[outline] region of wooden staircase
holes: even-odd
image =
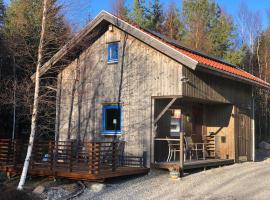
[[[206,150],[208,154],[209,155],[205,158],[216,158],[216,148],[215,135],[208,135],[210,136],[206,136]]]

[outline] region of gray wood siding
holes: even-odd
[[[233,80],[227,79],[199,71],[193,71],[183,66],[183,76],[187,77],[190,80],[186,83],[183,83],[183,96],[191,97],[208,101],[211,101],[223,103],[228,103],[235,104],[241,107],[250,107],[251,103],[252,89],[250,85],[245,84]]]
[[[101,132],[101,121],[102,107],[103,103],[117,102],[118,98],[121,72],[122,55],[125,33],[114,27],[113,33],[108,31],[103,35],[76,60],[68,66],[62,72],[62,88],[60,122],[60,139],[64,141],[67,137],[68,125],[68,118],[70,111],[72,95],[72,87],[76,73],[76,65],[78,69],[76,74],[80,77],[76,84],[76,92],[74,100],[74,108],[72,116],[72,138],[75,138],[78,130],[79,116],[78,108],[80,96],[82,94],[82,105],[80,121],[80,128],[81,138],[86,132],[86,140],[96,139],[102,137]],[[129,35],[128,35],[124,52],[124,64],[121,102],[123,106],[123,134],[121,137],[127,141],[126,151],[131,154],[136,155],[140,155],[145,151],[149,151],[150,147],[151,111],[151,96],[181,95],[181,90],[180,79],[182,71],[182,65],[152,48]],[[107,64],[107,42],[120,41],[119,58],[118,64]]]

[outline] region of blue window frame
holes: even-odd
[[[110,43],[109,42],[108,47],[107,51],[108,49],[107,55],[108,53],[108,58],[107,62],[110,63],[117,63],[118,61],[118,53],[119,43],[117,42],[113,42],[115,43]]]
[[[104,105],[102,111],[102,133],[105,135],[118,135],[122,133],[122,106],[116,105]]]

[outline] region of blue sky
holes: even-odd
[[[113,0],[59,0],[65,2],[66,6],[64,11],[73,25],[77,26],[78,28],[84,25],[89,16],[94,17],[102,10],[110,11],[110,7]],[[248,8],[254,11],[259,11],[262,17],[262,22],[265,27],[267,23],[267,18],[265,13],[265,9],[270,8],[270,0],[216,0],[217,3],[229,14],[233,16],[237,16],[237,12],[241,3],[244,1]],[[160,0],[165,7],[170,1],[174,1],[180,8],[181,0]],[[127,0],[128,5],[132,4],[133,0]],[[9,0],[3,0],[8,4]]]

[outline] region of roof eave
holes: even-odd
[[[51,59],[46,62],[40,69],[40,76],[44,75],[47,71],[61,59],[68,51],[68,50],[73,48],[74,47],[88,34],[103,20],[105,12],[101,12],[98,16],[95,17],[92,21],[88,23],[86,27],[84,28],[77,34],[68,42],[55,54],[53,55]],[[31,77],[32,81],[35,81],[35,72]]]
[[[246,84],[249,84],[258,86],[262,87],[266,89],[269,89],[270,87],[270,85],[263,84],[252,80],[250,79],[245,78],[228,72],[218,69],[212,67],[204,64],[199,63],[201,64],[198,64],[198,70],[203,71],[210,73],[227,78],[242,82]]]

